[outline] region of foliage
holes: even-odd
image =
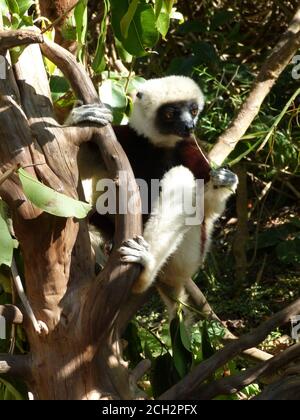
[[[206,96],[206,108],[200,120],[197,135],[205,141],[208,149],[228,126],[248,93],[259,69],[291,18],[298,1],[259,0],[238,2],[233,0],[187,2],[183,0],[82,0],[71,15],[63,23],[62,33],[65,40],[76,42],[78,59],[84,64],[98,86],[101,100],[113,109],[114,123],[126,123],[131,110],[133,95],[146,78],[168,74],[181,74],[192,76],[201,86]],[[241,161],[249,174],[248,197],[249,239],[246,251],[249,265],[242,289],[236,290],[233,278],[235,263],[231,249],[233,237],[231,225],[227,226],[227,220],[235,218],[234,202],[230,202],[227,216],[218,225],[214,249],[207,261],[205,270],[201,270],[195,279],[204,289],[209,301],[222,319],[232,320],[238,333],[243,333],[299,295],[299,252],[300,246],[299,203],[299,153],[300,147],[299,104],[299,86],[291,76],[292,69],[290,65],[280,78],[245,136],[226,163],[232,166]],[[129,325],[124,338],[127,342],[126,356],[132,368],[144,358],[151,360],[151,372],[138,384],[151,396],[157,397],[220,348],[224,330],[218,323],[200,322],[187,329],[181,310],[169,327],[164,317],[148,311],[139,316]],[[71,206],[75,213],[63,212],[60,216],[85,217],[88,210],[83,204],[62,196],[31,180],[21,171],[25,192],[35,205],[54,215]],[[35,24],[45,28],[47,20],[38,16],[31,0],[0,0],[4,26],[10,28],[30,27]],[[75,100],[68,83],[56,67],[46,60],[53,100],[58,113],[72,106]],[[15,243],[10,236],[7,218],[2,210],[0,216],[0,264],[10,265]],[[10,284],[6,267],[2,267],[0,274],[0,303],[11,302]],[[0,379],[0,399],[20,399],[19,384],[10,384]],[[215,379],[238,372],[246,366],[235,360],[215,373]],[[240,393],[229,398],[220,396],[217,399],[248,399],[260,392],[259,385],[252,384]],[[24,338],[18,328],[17,349],[22,353],[26,347]],[[7,351],[8,340],[0,344],[3,351]],[[23,49],[14,49],[15,61]],[[47,204],[55,199],[54,209]],[[46,35],[53,37],[52,29]]]

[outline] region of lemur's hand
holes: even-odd
[[[111,111],[103,105],[97,104],[91,104],[87,105],[83,105],[78,107],[73,108],[69,117],[66,123],[70,125],[75,125],[86,122],[96,123],[102,126],[105,126],[109,124],[113,121],[113,117]]]
[[[138,236],[133,239],[130,239],[122,243],[122,247],[118,250],[121,255],[121,261],[125,263],[133,263],[140,264],[144,267],[148,265],[149,261],[151,258],[150,247],[148,243],[144,239],[142,236]]]
[[[224,168],[218,168],[220,169],[212,170],[211,173],[211,180],[213,184],[214,188],[218,189],[219,188],[226,188],[234,190],[236,189],[238,182],[238,176],[229,170]]]

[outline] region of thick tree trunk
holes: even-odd
[[[28,202],[22,191],[17,175],[13,175],[0,186],[0,194],[9,204],[13,217],[15,233],[19,241],[24,260],[26,291],[36,317],[47,325],[49,332],[46,336],[38,335],[26,318],[24,324],[30,346],[30,355],[25,358],[2,358],[0,373],[15,373],[24,377],[36,399],[71,399],[132,398],[127,367],[123,359],[119,339],[128,321],[142,302],[142,298],[130,296],[131,285],[138,272],[138,268],[120,265],[117,254],[113,253],[104,271],[96,279],[86,221],[60,218],[46,214]],[[59,126],[54,118],[48,82],[39,46],[31,45],[25,49],[13,70],[7,61],[7,79],[0,81],[0,162],[1,174],[16,165],[27,166],[26,170],[49,186],[74,198],[78,197],[78,172],[76,158],[80,143],[94,138],[120,190],[128,188],[118,176],[119,169],[127,172],[132,193],[129,199],[134,199],[138,214],[118,216],[115,243],[119,244],[125,239],[141,233],[140,200],[138,190],[127,158],[117,141],[111,128],[102,129],[94,127],[67,128]],[[97,94],[82,67],[78,65],[72,55],[50,44],[44,47],[44,52],[58,64],[62,66],[80,98],[88,102],[98,101]],[[12,322],[22,322],[22,316],[15,307],[2,308],[0,313],[9,315]]]

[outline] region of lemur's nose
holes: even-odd
[[[194,130],[195,126],[195,124],[193,120],[189,121],[188,120],[185,124],[184,129],[186,133],[190,133]]]

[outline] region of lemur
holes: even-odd
[[[172,299],[161,293],[170,311],[170,315],[174,316],[174,301],[184,299],[184,282],[195,273],[204,260],[210,245],[214,223],[224,211],[227,200],[236,189],[238,182],[237,176],[227,169],[222,168],[213,170],[199,148],[191,138],[204,105],[204,95],[198,86],[192,79],[182,76],[170,76],[146,81],[136,96],[128,126],[113,126],[117,138],[127,155],[136,178],[144,179],[150,187],[152,178],[161,180],[161,192],[149,214],[144,220],[144,230],[143,237],[131,238],[124,242],[119,250],[121,261],[125,263],[133,263],[142,265],[143,269],[133,288],[133,292],[142,293],[148,289],[156,279],[171,286],[172,292]],[[95,189],[96,182],[103,176],[108,176],[99,162],[97,153],[89,145],[90,149],[81,150],[79,158],[79,167],[87,199],[94,205],[97,197]],[[111,114],[107,109],[96,104],[73,108],[69,121],[75,124],[86,122],[104,125],[112,121]],[[197,178],[205,181],[204,194],[204,220],[193,226],[186,226],[186,215],[182,205],[183,196],[192,203],[195,199]],[[162,194],[169,198],[168,211],[162,211],[160,204]]]

